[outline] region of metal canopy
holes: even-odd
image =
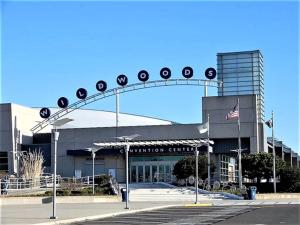
[[[65,124],[74,120],[74,119],[67,118],[64,118],[57,120],[51,123],[49,123],[55,127],[59,127]]]
[[[116,142],[106,142],[94,143],[95,146],[104,147],[115,147],[126,146],[127,144],[131,146],[146,146],[165,145],[195,145],[199,146],[203,145],[207,145],[207,139],[201,140],[195,140],[192,139],[188,140],[168,140],[148,141],[136,141]],[[214,143],[215,142],[210,140],[209,143],[213,145]]]

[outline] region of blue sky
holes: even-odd
[[[70,1],[2,1],[1,18],[1,102],[11,102],[28,106],[56,106],[57,99],[61,96],[66,96],[71,103],[76,101],[75,92],[80,87],[86,88],[89,94],[96,93],[95,85],[98,80],[106,80],[109,89],[117,86],[115,79],[120,74],[127,74],[130,84],[138,82],[137,72],[145,68],[150,74],[150,80],[160,80],[159,72],[161,68],[167,66],[172,70],[172,78],[181,78],[181,69],[187,65],[193,67],[196,78],[204,78],[204,70],[208,67],[216,67],[216,53],[221,52],[251,50],[260,49],[264,57],[265,87],[265,104],[266,118],[270,117],[273,109],[276,117],[276,131],[275,135],[295,150],[299,149],[299,41],[299,6],[297,2],[256,2],[221,1],[213,2],[206,1],[172,2],[168,1],[144,2],[134,1],[130,2]],[[121,94],[120,112],[151,116],[183,123],[201,122],[201,98],[203,94],[203,87],[168,87]],[[87,106],[90,108],[114,111],[115,103],[112,97]],[[216,95],[216,89],[210,88],[209,95]]]

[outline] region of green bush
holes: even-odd
[[[175,175],[177,179],[178,180],[182,179],[186,179],[190,176],[195,176],[195,165],[196,161],[195,160],[195,156],[187,156],[176,163],[173,170],[173,175]],[[204,180],[208,177],[207,164],[207,159],[206,155],[199,155],[198,160],[198,177]],[[210,163],[211,169],[211,174],[213,174],[215,170],[216,167],[215,162],[212,158]]]
[[[281,171],[280,176],[280,191],[289,192],[300,192],[300,169],[298,168],[294,168],[288,167]]]
[[[109,186],[109,182],[111,178],[109,177],[111,176],[106,175],[102,175],[99,177],[95,177],[95,185],[99,186],[97,187]]]
[[[44,195],[47,196],[52,196],[52,193],[54,192],[50,191],[46,191]]]

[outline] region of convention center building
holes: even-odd
[[[117,117],[115,112],[83,109],[70,110],[65,116],[74,120],[58,128],[59,136],[57,144],[57,173],[63,177],[80,177],[92,175],[92,157],[87,148],[97,148],[94,143],[106,143],[121,142],[116,137],[138,134],[134,141],[141,142],[153,141],[153,145],[145,145],[131,146],[129,152],[129,182],[171,182],[176,179],[172,174],[172,170],[177,161],[188,155],[194,155],[195,146],[187,144],[184,140],[192,140],[207,139],[208,133],[200,133],[198,127],[206,123],[209,114],[209,138],[213,142],[211,156],[216,162],[216,170],[213,175],[214,180],[227,181],[236,181],[238,176],[237,152],[232,150],[238,149],[238,136],[240,135],[243,154],[255,154],[261,152],[272,152],[272,140],[266,136],[266,130],[264,110],[264,89],[263,56],[259,50],[250,51],[221,53],[217,53],[217,69],[216,78],[219,83],[217,96],[202,96],[202,123],[196,124],[182,124],[174,122],[150,117],[119,113]],[[18,158],[27,151],[37,150],[43,152],[45,172],[52,173],[53,168],[54,150],[53,127],[49,125],[37,132],[32,132],[32,128],[36,126],[38,121],[42,121],[40,108],[33,108],[11,103],[2,103],[0,107],[0,170],[16,175],[19,171]],[[115,177],[118,182],[125,182],[125,147],[112,146],[104,148],[98,147],[95,159],[95,174],[109,174]],[[291,166],[299,167],[300,158],[297,153],[277,138],[275,144],[276,155],[280,156]],[[239,110],[240,130],[239,132],[236,118],[225,120],[229,112],[237,105],[239,100]],[[199,147],[201,154],[207,154],[207,145]],[[155,141],[171,141],[181,140],[177,143],[161,144]],[[50,108],[51,113],[60,112],[60,108]]]

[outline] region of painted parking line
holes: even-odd
[[[235,216],[241,214],[251,211],[255,207],[243,206],[233,206],[233,208],[224,207],[220,206],[216,207],[211,207],[211,204],[207,207],[198,208],[194,206],[197,204],[189,204],[193,206],[185,206],[170,208],[166,208],[149,212],[139,212],[135,214],[120,215],[112,218],[100,219],[96,221],[87,221],[82,223],[78,223],[75,225],[82,225],[80,224],[89,225],[103,224],[108,225],[129,224],[134,225],[163,224],[167,225],[184,224],[211,224],[219,222]]]
[[[143,225],[150,224],[160,224],[163,222],[156,221],[158,222],[154,221],[148,221],[150,222],[144,221],[134,221],[130,220],[132,221],[116,220],[103,220],[99,221],[92,221],[94,222],[89,221],[85,223],[81,223],[83,224],[87,224],[89,225],[96,224],[94,225],[99,224],[106,224],[104,225],[117,224],[115,223],[120,224],[145,224]],[[80,225],[78,224],[72,224],[75,225]]]
[[[203,207],[208,206],[206,207],[211,206],[214,204],[210,203],[199,203],[197,204],[188,204],[184,206],[187,207]]]

